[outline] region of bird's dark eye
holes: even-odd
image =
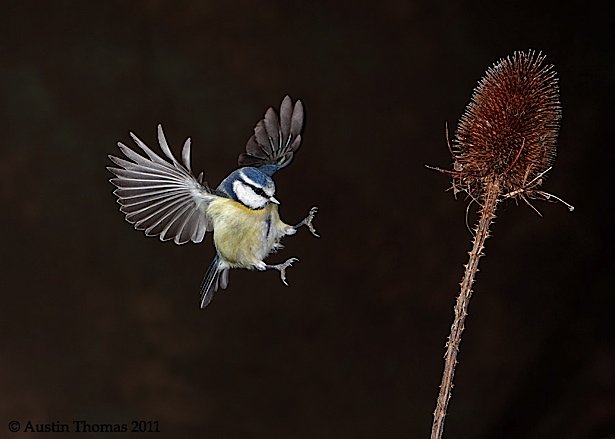
[[[257,187],[253,186],[251,186],[251,187],[255,193],[263,197],[267,198],[266,194],[265,193],[262,188]]]

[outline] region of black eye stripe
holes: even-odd
[[[267,198],[267,196],[263,189],[252,185],[248,185],[255,193],[266,198]]]

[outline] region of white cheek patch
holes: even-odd
[[[267,199],[257,194],[248,186],[240,181],[233,181],[233,189],[239,201],[248,207],[252,209],[260,209],[264,207],[267,203]]]

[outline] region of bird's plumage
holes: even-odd
[[[111,155],[108,156],[118,167],[107,167],[117,177],[110,180],[117,188],[114,192],[121,207],[121,211],[126,214],[126,220],[134,225],[137,230],[145,230],[146,236],[159,236],[162,241],[173,239],[177,245],[191,241],[197,243],[202,241],[206,232],[211,229],[208,218],[204,215],[209,204],[215,197],[190,171],[190,141],[186,141],[182,152],[183,164],[176,160],[169,149],[161,126],[158,125],[158,137],[161,148],[171,162],[165,160],[151,150],[137,137],[131,133],[133,139],[147,157],[138,154],[119,141],[118,147],[131,162]]]
[[[253,167],[244,167],[234,171],[221,182],[216,191],[216,193],[243,203],[247,206],[256,209],[262,208],[267,201],[272,201],[271,198],[275,191],[275,185],[271,177],[264,173],[260,169]],[[257,198],[261,198],[260,203],[258,202]]]
[[[231,268],[240,267],[256,267],[273,249],[277,248],[278,242],[284,235],[294,233],[288,230],[292,227],[284,224],[279,217],[277,205],[271,203],[262,209],[253,210],[231,199],[219,198],[210,203],[208,214],[212,219],[214,230],[214,241],[217,251],[221,255],[226,266]],[[243,237],[242,241],[237,239],[238,235]]]
[[[162,130],[162,126],[158,124],[158,141],[166,159],[155,153],[131,132],[132,138],[145,155],[138,154],[122,143],[118,143],[119,149],[130,161],[110,155],[110,159],[118,167],[107,167],[116,176],[110,180],[117,188],[114,192],[127,221],[150,236],[158,236],[163,241],[173,239],[176,244],[202,241],[207,231],[213,230],[214,242],[217,252],[201,285],[201,307],[207,306],[216,290],[228,286],[228,273],[230,268],[267,269],[278,269],[285,284],[285,270],[297,259],[291,258],[282,264],[268,265],[263,261],[270,253],[281,247],[280,241],[283,236],[294,234],[298,226],[307,225],[312,233],[317,236],[311,222],[317,210],[313,208],[307,218],[296,226],[285,224],[279,217],[274,183],[271,177],[276,171],[290,164],[301,143],[304,114],[302,101],[293,102],[287,95],[282,102],[279,117],[272,108],[268,109],[263,119],[257,123],[253,134],[246,146],[246,151],[238,157],[240,168],[230,173],[213,192],[202,181],[202,172],[197,179],[192,171],[190,160],[190,139],[185,140],[180,162],[173,155]]]
[[[200,292],[200,304],[201,308],[205,308],[211,301],[215,292],[217,292],[219,288],[226,289],[228,282],[228,275],[229,269],[220,270],[219,266],[221,259],[220,255],[216,254],[202,282]]]
[[[279,118],[273,108],[268,109],[263,119],[258,122],[254,129],[254,133],[246,143],[246,152],[241,154],[238,159],[238,165],[243,166],[250,166],[259,167],[262,172],[270,176],[280,169],[289,165],[302,142],[301,133],[304,122],[304,111],[302,102],[298,99],[293,106],[291,98],[286,95],[281,104]]]

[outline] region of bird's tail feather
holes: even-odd
[[[215,292],[220,288],[224,289],[228,286],[229,268],[220,269],[220,265],[221,259],[219,255],[216,255],[213,260],[202,282],[200,294],[201,300],[201,308],[205,308],[211,301]]]

